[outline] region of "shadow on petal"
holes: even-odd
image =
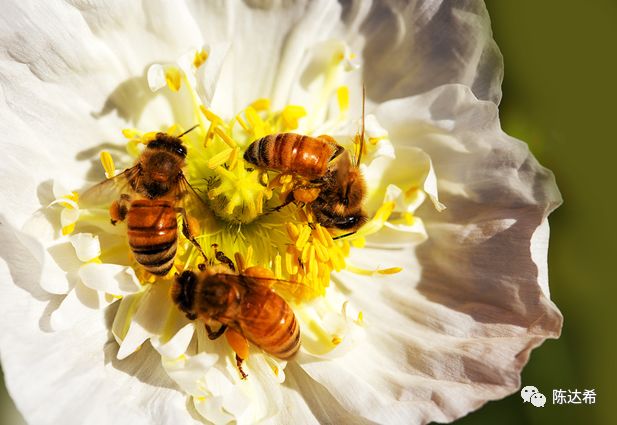
[[[343,407],[328,390],[325,386],[311,378],[303,368],[295,362],[291,361],[287,366],[286,371],[286,380],[283,385],[301,393],[312,414],[322,423],[327,424],[352,423],[356,425],[372,425],[377,423],[352,413]]]
[[[531,241],[534,233],[544,220],[545,212],[542,207],[530,205],[523,207],[506,209],[489,204],[479,204],[462,197],[449,195],[444,200],[450,208],[436,221],[426,225],[430,236],[427,242],[418,246],[416,253],[423,272],[416,289],[430,300],[466,314],[478,322],[510,324],[528,329],[533,333],[547,337],[558,337],[563,318],[554,305],[543,293],[538,280],[538,268],[531,257]]]
[[[113,368],[139,380],[141,382],[150,386],[180,390],[176,383],[168,376],[161,364],[161,355],[153,349],[149,342],[144,343],[139,349],[128,357],[122,360],[117,359],[119,347],[111,332],[108,332],[108,340],[103,347],[104,355],[104,361],[106,365],[110,364]],[[115,302],[105,310],[105,320],[107,329],[111,329],[120,302]]]

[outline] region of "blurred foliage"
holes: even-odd
[[[617,423],[617,414],[610,400],[617,395],[613,381],[617,376],[616,363],[615,319],[611,315],[611,303],[617,300],[614,272],[616,227],[612,219],[615,212],[615,164],[617,137],[614,125],[617,121],[617,58],[615,52],[617,37],[617,3],[613,0],[592,0],[585,2],[570,0],[487,0],[495,37],[504,55],[505,66],[504,95],[500,108],[503,129],[508,133],[527,142],[541,163],[554,171],[565,202],[551,217],[551,242],[549,261],[552,298],[566,317],[562,337],[556,341],[548,341],[533,353],[522,377],[522,385],[534,385],[548,397],[547,405],[541,409],[523,403],[518,393],[500,401],[492,402],[458,422],[462,424],[591,424]],[[552,389],[596,389],[596,405],[553,405],[551,399]],[[20,422],[4,388],[0,387],[0,423],[10,425]]]
[[[552,298],[565,316],[561,339],[548,342],[534,352],[522,376],[522,385],[534,385],[547,396],[547,405],[541,409],[523,403],[518,393],[498,402],[493,402],[458,422],[462,424],[602,424],[617,423],[617,414],[611,401],[617,394],[613,380],[617,377],[615,331],[611,305],[617,298],[614,273],[617,233],[614,223],[616,170],[614,162],[617,138],[615,129],[617,93],[617,3],[613,0],[591,0],[587,2],[556,0],[487,0],[495,38],[504,56],[505,70],[502,102],[500,106],[502,126],[507,133],[527,142],[539,161],[554,172],[565,203],[550,216],[551,234],[549,257],[549,275]],[[596,389],[596,405],[552,405],[552,389]]]

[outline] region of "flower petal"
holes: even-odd
[[[403,272],[385,277],[382,283],[351,276],[344,277],[345,287],[354,289],[349,300],[364,312],[367,333],[366,344],[342,358],[328,362],[306,361],[301,364],[309,375],[325,386],[346,409],[380,423],[418,423],[455,420],[488,400],[504,397],[519,388],[521,369],[528,359],[531,350],[547,338],[559,336],[562,318],[546,291],[546,216],[561,201],[552,174],[538,165],[523,144],[505,135],[499,127],[494,103],[478,101],[467,87],[445,86],[420,96],[386,103],[377,112],[379,120],[388,130],[395,146],[415,144],[431,155],[441,180],[463,183],[459,188],[440,184],[440,194],[449,208],[441,213],[424,206],[421,211],[430,238],[414,250],[404,249],[387,253],[369,249],[352,253],[350,261],[362,261],[371,268],[392,260],[403,268]],[[346,382],[344,392],[340,386],[340,380]]]
[[[479,98],[499,103],[501,96],[501,84],[503,73],[502,57],[492,35],[488,13],[483,2],[474,0],[454,2],[443,1],[405,3],[375,2],[360,28],[360,33],[367,41],[363,51],[364,79],[367,83],[367,93],[369,98],[375,101],[381,101],[418,94],[447,83],[460,83],[469,86]]]
[[[83,262],[87,262],[96,258],[101,255],[101,250],[98,236],[95,236],[91,234],[83,233],[78,233],[69,237],[69,240],[74,249],[78,259]]]
[[[89,263],[79,268],[79,276],[84,284],[90,288],[105,293],[120,296],[131,294],[140,290],[141,286],[132,268],[120,265],[110,264]]]

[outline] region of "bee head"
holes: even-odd
[[[171,293],[172,300],[176,303],[181,310],[187,313],[193,313],[193,308],[195,288],[198,278],[194,272],[187,270],[176,276],[175,284],[172,286]]]
[[[360,211],[351,215],[333,218],[333,222],[335,227],[342,230],[351,230],[355,231],[365,224],[368,219],[366,215],[363,211]]]
[[[156,138],[148,143],[147,147],[150,149],[162,149],[179,156],[182,158],[185,158],[187,154],[187,150],[180,139],[165,133],[157,133]]]

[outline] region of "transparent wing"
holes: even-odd
[[[114,201],[119,199],[122,194],[130,194],[134,192],[130,182],[136,182],[139,178],[139,168],[135,166],[125,170],[120,174],[112,178],[106,180],[92,187],[79,196],[79,202],[80,208],[85,208],[108,207]]]
[[[188,225],[192,233],[196,236],[205,233],[213,233],[217,228],[214,214],[208,205],[201,196],[190,184],[184,175],[180,175],[176,195],[179,200],[177,206],[182,209],[182,219],[188,221]]]
[[[288,302],[297,303],[301,301],[313,299],[321,295],[315,288],[305,283],[298,282],[270,277],[261,276],[241,275],[243,284],[250,290],[256,290],[256,288],[267,288],[273,291]],[[250,268],[246,270],[250,272]]]

